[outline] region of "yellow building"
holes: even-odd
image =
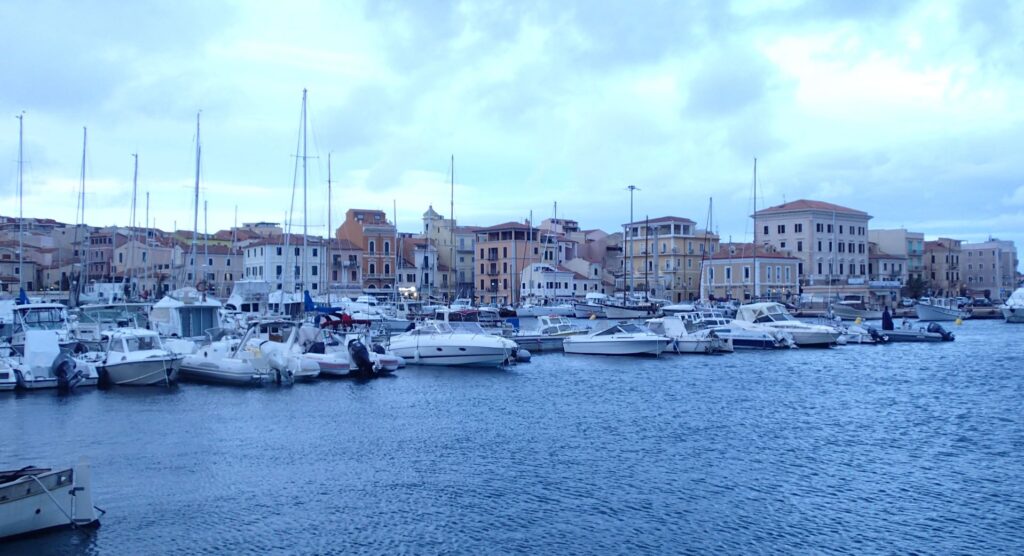
[[[669,299],[674,302],[696,299],[700,296],[699,281],[701,262],[718,252],[719,237],[715,234],[697,228],[694,221],[682,217],[667,216],[626,224],[623,246],[623,278],[616,283],[619,288],[636,291],[646,291],[653,297]]]

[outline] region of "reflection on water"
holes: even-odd
[[[66,531],[10,543],[0,549],[33,554],[93,553],[440,552],[732,552],[1019,552],[1023,543],[1024,357],[1019,347],[1024,328],[987,320],[956,327],[957,342],[731,354],[723,357],[667,356],[646,359],[535,354],[532,362],[509,369],[406,368],[393,379],[367,382],[323,381],[286,388],[242,389],[186,384],[172,390],[119,388],[78,392],[68,398],[40,392],[0,396],[0,468],[67,464],[87,455],[93,465],[94,501],[108,512],[98,532]]]

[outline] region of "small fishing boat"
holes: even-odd
[[[955,299],[947,298],[932,298],[926,301],[924,300],[919,301],[915,306],[918,319],[922,321],[946,321],[950,322],[962,319],[967,318],[968,314],[959,308]]]
[[[154,331],[137,328],[121,328],[103,332],[105,352],[101,353],[92,352],[81,357],[99,365],[101,380],[109,384],[127,386],[169,385],[176,382],[183,356],[170,350],[164,348],[159,335]]]
[[[79,528],[99,526],[99,518],[103,511],[93,507],[90,470],[84,459],[74,466],[57,470],[30,466],[14,470],[0,471],[0,540],[65,527]]]
[[[537,317],[538,328],[530,330],[521,330],[511,337],[520,347],[533,351],[561,351],[563,347],[563,342],[566,337],[578,335],[587,334],[589,330],[573,323],[566,317],[551,315]]]

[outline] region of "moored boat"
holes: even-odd
[[[1003,316],[1006,323],[1024,323],[1024,286],[1014,291],[1013,293],[1000,308]]]
[[[15,470],[0,471],[0,540],[27,534],[65,527],[99,527],[99,517],[92,501],[91,476],[88,464],[84,460],[71,467],[55,470],[30,466]]]
[[[672,339],[655,333],[637,324],[628,322],[613,322],[595,329],[587,335],[570,336],[563,341],[563,348],[566,353],[601,355],[659,355],[667,350],[672,343]]]
[[[842,333],[831,326],[806,323],[795,319],[782,304],[773,302],[759,302],[741,306],[737,311],[736,320],[764,325],[790,334],[797,345],[803,347],[828,347],[836,344]]]
[[[966,318],[968,314],[959,308],[955,299],[945,298],[932,298],[926,301],[924,300],[919,301],[915,306],[916,313],[919,320],[924,321],[946,321],[950,322]]]

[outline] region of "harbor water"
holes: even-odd
[[[504,369],[405,367],[391,378],[365,382],[320,380],[291,387],[240,388],[187,384],[171,388],[120,388],[80,391],[62,398],[52,392],[0,393],[0,468],[71,465],[84,455],[92,466],[94,503],[107,511],[98,530],[56,532],[0,544],[0,551],[20,554],[513,553],[978,553],[1024,553],[1024,328],[995,321],[969,321],[953,328],[956,342],[733,353],[721,356],[604,357],[535,352],[532,362]]]

